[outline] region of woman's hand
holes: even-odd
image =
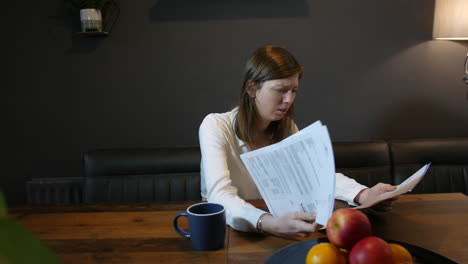
[[[379,183],[370,188],[365,189],[358,194],[355,198],[355,201],[359,204],[365,204],[365,203],[374,199],[378,196],[386,192],[392,191],[396,189],[396,186],[391,185],[389,184]],[[392,205],[395,200],[399,197],[395,197],[387,200],[385,200],[371,207],[373,209],[379,211],[388,211],[392,209]]]
[[[290,212],[278,218],[274,218],[271,214],[266,214],[262,216],[262,228],[264,232],[278,236],[300,236],[305,237],[321,228],[321,225],[315,223],[315,213],[307,212],[308,213],[300,212]]]

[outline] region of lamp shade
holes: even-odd
[[[468,40],[468,0],[436,0],[435,5],[434,25],[433,30],[433,39],[463,40]]]

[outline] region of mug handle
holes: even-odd
[[[177,232],[178,233],[182,236],[188,238],[190,238],[190,233],[185,232],[181,229],[179,228],[178,223],[178,218],[182,216],[188,217],[188,213],[186,212],[180,212],[182,213],[178,213],[174,218],[173,223],[174,228]]]

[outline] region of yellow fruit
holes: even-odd
[[[389,243],[390,246],[392,250],[393,256],[394,264],[414,264],[413,258],[408,250],[402,246],[398,244],[393,243]]]
[[[327,264],[331,263],[342,264],[346,264],[346,258],[343,252],[340,251],[336,246],[331,243],[319,243],[311,248],[308,253],[306,257],[305,264]]]

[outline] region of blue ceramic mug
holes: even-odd
[[[225,209],[223,205],[214,203],[203,202],[203,203],[194,204],[187,208],[186,212],[179,213],[174,217],[173,224],[176,231],[181,235],[191,240],[193,248],[197,250],[216,250],[224,247],[226,223]],[[189,230],[186,232],[179,228],[178,223],[178,218],[182,216],[188,217]]]

